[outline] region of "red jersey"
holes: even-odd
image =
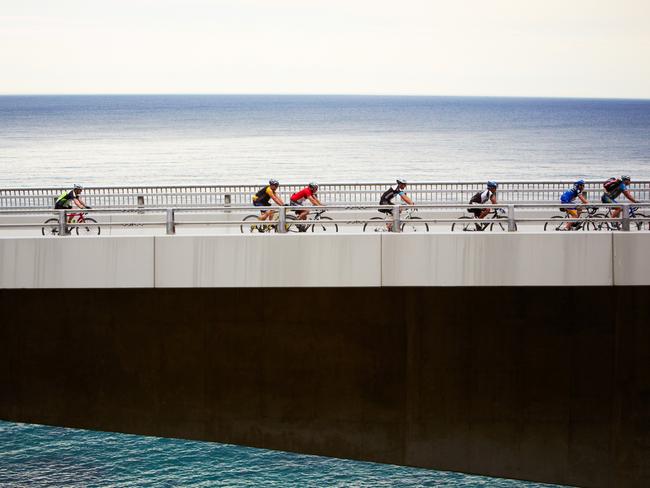
[[[313,191],[308,187],[304,188],[298,192],[294,193],[290,198],[290,200],[296,203],[301,204],[303,203],[305,199],[314,195]]]

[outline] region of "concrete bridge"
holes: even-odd
[[[650,485],[650,232],[540,232],[530,229],[524,232],[341,233],[265,235],[227,234],[119,235],[85,238],[0,236],[0,419],[217,441],[292,451],[583,486],[638,487]]]

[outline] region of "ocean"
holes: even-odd
[[[448,472],[296,454],[224,444],[101,432],[0,421],[0,485],[7,488],[28,487],[177,487],[181,486],[250,488],[265,487],[311,487],[318,488],[337,487],[378,488],[382,487],[499,488],[530,488],[559,486],[513,480],[492,478]]]
[[[87,186],[114,185],[179,185],[260,183],[274,177],[282,183],[322,182],[386,182],[399,176],[411,181],[554,180],[580,178],[605,179],[611,175],[630,174],[633,179],[650,179],[650,100],[535,99],[527,98],[344,96],[189,95],[151,96],[0,96],[0,187],[70,186],[75,181]]]

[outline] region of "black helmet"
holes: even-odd
[[[316,191],[318,188],[318,184],[314,182],[310,182],[308,186],[312,191]]]
[[[278,180],[272,179],[269,180],[269,185],[274,186],[279,186],[279,184]]]
[[[621,180],[624,181],[631,181],[631,177],[627,175],[623,175],[622,177],[621,175]]]

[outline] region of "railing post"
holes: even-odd
[[[174,209],[170,208],[169,207],[166,211],[166,234],[169,235],[174,235],[175,233],[175,220]]]
[[[224,194],[224,206],[227,207],[231,206],[231,194]],[[230,210],[229,210],[224,211],[229,214]]]
[[[623,231],[629,231],[630,229],[630,205],[626,203],[627,204],[623,204],[623,208],[621,214],[621,226]]]
[[[515,210],[515,206],[511,204],[507,206],[508,232],[512,232],[516,231]]]
[[[392,232],[401,232],[401,224],[400,211],[401,209],[399,204],[394,206],[393,206],[392,210],[393,222],[392,228]]]
[[[59,236],[63,236],[67,235],[67,212],[64,208],[63,210],[59,210],[58,221],[58,232]]]
[[[279,208],[279,212],[278,227],[277,232],[282,233],[286,233],[286,206],[282,206]]]

